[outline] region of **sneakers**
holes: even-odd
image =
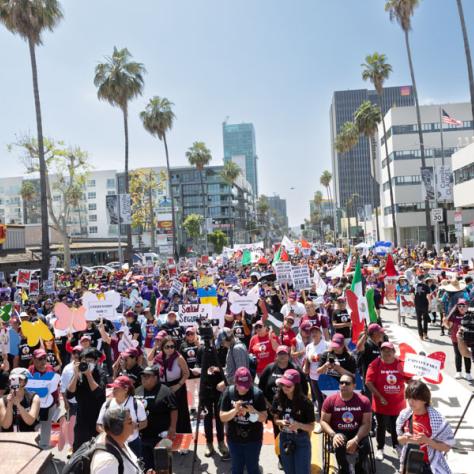
[[[473,379],[470,373],[466,373],[465,378],[467,381],[471,382]]]
[[[455,378],[457,379],[461,379],[462,377],[462,373],[460,372],[456,372]]]
[[[216,453],[214,449],[213,443],[206,443],[206,447],[205,454],[204,452],[205,457],[210,457]]]
[[[230,457],[228,448],[225,443],[224,441],[219,441],[218,444],[218,450],[219,450],[221,454],[223,459],[225,458],[229,459]]]
[[[383,461],[384,457],[384,454],[382,449],[377,449],[375,455],[375,459],[381,461]]]

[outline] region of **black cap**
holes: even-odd
[[[155,366],[149,366],[142,370],[143,371],[139,374],[141,375],[146,374],[158,376],[160,371],[160,367],[157,365],[153,365]]]

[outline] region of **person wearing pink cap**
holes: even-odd
[[[275,360],[275,351],[279,345],[277,337],[272,330],[267,328],[261,319],[254,324],[255,333],[250,340],[249,347],[249,352],[255,356],[257,363],[257,376],[262,373],[266,366]]]
[[[280,430],[279,444],[280,448],[280,456],[283,469],[286,474],[310,473],[311,469],[311,446],[310,437],[314,428],[315,418],[313,405],[301,389],[301,373],[294,369],[288,369],[275,381],[279,388],[273,401],[272,410],[276,424]]]
[[[310,331],[312,324],[310,321],[305,321],[300,324],[299,331],[295,339],[295,343],[291,350],[291,357],[296,366],[301,368],[303,367],[306,348],[307,345],[311,342]]]
[[[333,335],[328,351],[323,352],[320,357],[320,365],[316,372],[319,374],[326,374],[338,379],[338,381],[343,374],[355,375],[357,367],[355,359],[346,348],[344,335],[337,333]]]
[[[267,418],[266,406],[263,393],[258,387],[254,386],[250,371],[245,367],[240,367],[235,371],[234,380],[234,385],[227,387],[222,396],[219,415],[222,422],[227,424],[227,441],[231,457],[232,466],[231,470],[232,474],[243,474],[245,467],[248,474],[259,474],[259,458],[263,440],[263,424]]]
[[[377,450],[375,456],[377,460],[383,460],[384,455],[383,452],[385,444],[385,433],[387,429],[390,432],[392,440],[392,447],[397,450],[397,454],[399,454],[398,441],[396,430],[396,421],[399,414],[406,406],[404,395],[406,378],[403,371],[403,362],[396,357],[394,344],[390,342],[383,342],[380,347],[380,357],[371,362],[368,367],[365,379],[365,384],[372,394],[372,408],[375,414],[377,421],[376,440],[377,438]]]
[[[297,300],[296,292],[290,292],[288,295],[288,301],[282,306],[280,311],[283,315],[285,317],[291,314],[294,318],[294,324],[293,326],[295,329],[299,327],[300,321],[304,315],[306,311],[304,305]]]

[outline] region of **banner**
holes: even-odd
[[[131,224],[131,203],[130,194],[119,194],[120,214],[120,218],[121,224]]]
[[[441,361],[436,359],[416,354],[405,354],[404,371],[405,374],[414,375],[420,377],[425,377],[431,380],[438,380],[441,368]]]
[[[434,183],[435,185],[434,178],[433,167],[421,167],[422,189],[422,198],[423,200],[427,199],[432,200],[435,198],[435,190]]]
[[[265,242],[261,241],[259,242],[247,244],[235,244],[233,248],[234,251],[242,250],[246,249],[251,250],[264,249],[264,243]]]
[[[30,270],[25,270],[19,269],[17,273],[16,286],[22,288],[29,288],[30,286],[31,272]]]
[[[405,295],[401,294],[400,297],[400,314],[403,316],[414,316],[415,314],[414,294],[409,294]]]
[[[179,305],[178,314],[178,318],[180,325],[186,328],[190,326],[194,326],[197,327],[199,320],[204,319],[209,319],[212,315],[212,306],[204,304],[185,304]]]
[[[278,262],[273,265],[275,270],[277,282],[281,285],[284,284],[292,284],[292,266],[290,262]]]
[[[389,301],[395,301],[396,299],[396,287],[398,279],[398,277],[385,277],[384,281],[385,285],[385,299]]]
[[[294,290],[298,291],[301,290],[310,289],[312,285],[311,278],[309,268],[306,264],[302,266],[294,266],[292,269],[292,279]]]
[[[107,221],[109,225],[118,225],[118,196],[116,195],[108,195],[107,194],[106,199]]]
[[[438,201],[449,202],[453,202],[453,174],[450,165],[442,165],[437,168],[436,173],[436,178]]]

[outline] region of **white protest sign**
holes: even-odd
[[[415,313],[414,294],[407,294],[405,295],[401,294],[400,297],[400,314],[404,316],[410,316],[415,315]]]
[[[178,318],[181,326],[185,327],[193,326],[197,326],[197,321],[203,319],[209,319],[212,314],[212,305],[208,304],[185,304],[179,305],[178,314]]]
[[[326,293],[327,289],[327,285],[324,281],[319,274],[317,270],[314,270],[314,273],[313,280],[316,287],[316,292],[318,296],[322,296]]]
[[[83,304],[87,311],[85,316],[87,320],[93,321],[102,318],[110,320],[118,319],[117,318],[116,308],[121,304],[121,295],[115,291],[111,290],[101,294],[95,294],[87,291],[83,296],[82,299]]]
[[[224,327],[225,320],[225,316],[227,309],[228,303],[229,302],[225,301],[219,306],[212,306],[212,316],[211,314],[212,325],[220,329],[220,328]]]
[[[173,279],[170,290],[169,294],[171,295],[174,294],[181,294],[181,292],[183,288],[183,286],[182,282],[177,279]]]
[[[441,361],[436,359],[416,354],[409,353],[405,355],[404,370],[405,373],[408,374],[427,378],[431,380],[438,380],[441,367]]]
[[[119,352],[124,352],[128,349],[134,348],[133,349],[137,348],[139,344],[138,340],[133,339],[130,333],[128,326],[124,325],[119,328],[119,331],[122,331],[122,335],[119,341],[117,346]]]
[[[0,331],[0,354],[8,354],[10,351],[10,342],[8,330],[6,328],[2,328]]]
[[[344,262],[341,262],[340,264],[335,267],[331,270],[326,273],[327,277],[332,278],[342,278],[343,274]]]
[[[249,292],[248,295],[239,295],[238,293],[231,291],[228,296],[228,299],[231,304],[230,309],[233,314],[237,314],[244,311],[248,314],[255,314],[258,308],[256,307],[259,297],[258,293],[254,292]]]
[[[279,262],[274,264],[274,265],[276,276],[277,281],[279,284],[292,283],[292,266],[290,262]]]
[[[297,291],[311,288],[311,280],[309,268],[306,264],[302,266],[296,266],[292,267],[292,279],[294,290],[298,290]]]

